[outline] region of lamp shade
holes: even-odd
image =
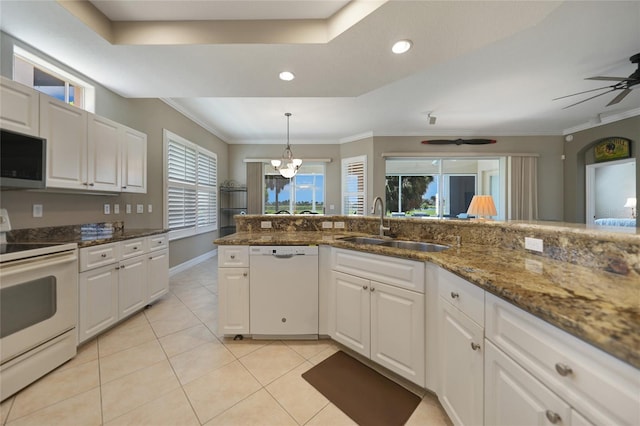
[[[630,197],[628,198],[627,198],[626,202],[623,207],[628,208],[633,208],[637,207],[637,199],[634,197]]]
[[[467,214],[477,216],[496,216],[497,214],[496,208],[491,195],[474,195],[467,211]]]

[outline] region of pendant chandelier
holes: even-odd
[[[302,160],[300,159],[293,158],[293,154],[290,147],[289,136],[289,117],[293,114],[289,113],[284,113],[287,118],[287,144],[282,156],[281,160],[271,160],[272,165],[283,177],[287,178],[291,178],[296,175],[297,172],[302,164]]]

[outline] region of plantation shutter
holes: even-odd
[[[198,228],[202,228],[200,232],[217,229],[217,156],[165,130],[167,168],[166,173],[166,190],[167,204],[166,208],[167,226],[170,231],[181,231],[181,236],[196,233]]]
[[[366,215],[366,156],[359,156],[343,159],[342,162],[342,213],[345,215]]]

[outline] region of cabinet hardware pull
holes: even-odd
[[[244,277],[247,277],[248,275],[245,271],[243,274]]]
[[[106,258],[107,256],[107,254],[106,253],[102,253],[101,256],[102,258]]]
[[[235,255],[230,255],[231,260],[232,259],[235,259]]]
[[[556,371],[562,376],[567,376],[573,372],[572,369],[568,365],[560,363],[556,363],[555,366]]]
[[[375,288],[373,287],[372,286],[370,290],[371,292],[375,291]]]
[[[480,349],[481,348],[480,344],[477,344],[473,342],[471,342],[471,346],[472,350],[474,350],[475,351]]]
[[[368,286],[364,285],[362,288],[365,290],[369,289],[368,288]]]
[[[134,245],[133,250],[137,250],[138,248],[139,247],[135,246]]]
[[[128,187],[124,186],[123,185],[122,189],[126,189]]]
[[[118,266],[114,269],[117,270],[121,269],[120,268],[120,266]]]
[[[558,414],[550,410],[546,410],[546,414],[545,412],[547,418],[552,424],[556,424],[561,421],[561,416]]]
[[[94,183],[90,183],[87,185],[91,186],[94,186]]]
[[[459,294],[456,292],[451,292],[451,299],[452,297],[454,299],[459,298]]]

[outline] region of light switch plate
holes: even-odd
[[[33,217],[36,218],[41,218],[43,215],[43,205],[41,204],[33,204]]]
[[[142,204],[137,204],[136,207],[136,212],[139,214],[144,213],[144,205]]]
[[[105,215],[109,215],[111,212],[110,208],[110,204],[106,203],[108,204],[104,204],[103,210]]]
[[[543,241],[544,240],[535,238],[525,237],[525,249],[531,250],[537,252],[543,252]]]
[[[344,229],[345,227],[345,223],[341,221],[337,222],[334,222],[334,227],[338,229]]]
[[[126,214],[131,214],[132,212],[132,208],[131,204],[126,204]]]
[[[120,208],[119,204],[114,204],[113,206],[113,210],[114,214],[119,214],[120,212]]]
[[[331,229],[333,227],[333,223],[330,221],[323,221],[322,224],[322,228],[325,229]]]
[[[152,209],[152,204],[148,204],[147,208],[147,212],[150,213],[152,213],[153,207]]]

